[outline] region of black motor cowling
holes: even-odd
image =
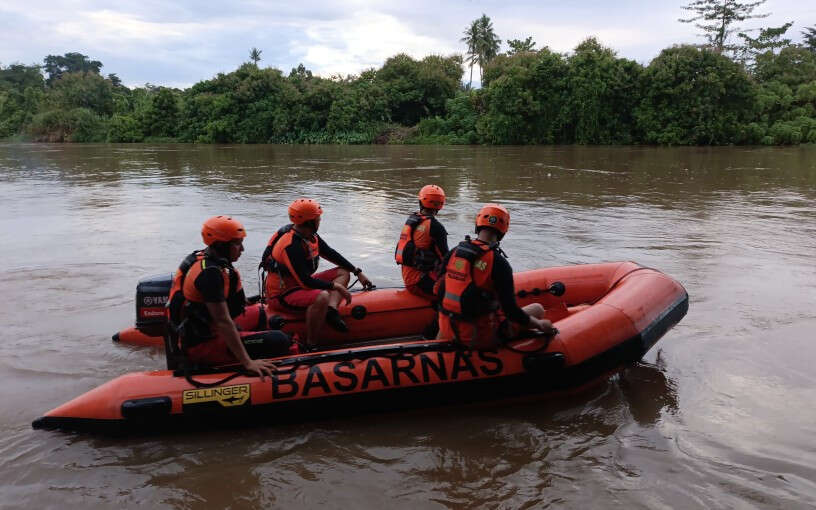
[[[140,280],[137,285],[136,298],[136,328],[145,334],[152,336],[163,336],[166,324],[165,306],[167,302],[172,282],[172,274],[168,274],[146,277]]]

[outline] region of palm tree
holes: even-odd
[[[480,69],[480,82],[483,77],[483,69],[491,60],[497,56],[500,47],[501,41],[497,36],[493,28],[492,21],[484,14],[476,21],[478,29],[478,35],[477,50]]]
[[[803,42],[805,47],[816,54],[816,25],[813,27],[808,27],[803,31],[801,33],[804,39]]]
[[[474,20],[464,32],[464,36],[459,40],[467,45],[467,56],[466,61],[469,65],[470,69],[470,78],[468,88],[470,89],[472,85],[473,65],[478,62],[478,56],[477,47],[479,39],[479,31],[478,20]]]
[[[256,49],[258,48],[253,47],[250,51],[250,58],[253,62],[256,67],[257,67],[258,63],[261,59],[262,50]]]

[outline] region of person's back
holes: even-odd
[[[469,347],[477,349],[492,349],[497,347],[500,341],[508,339],[515,328],[511,324],[547,331],[553,327],[550,321],[542,319],[546,310],[539,304],[534,303],[521,308],[516,302],[512,269],[498,244],[509,228],[510,215],[505,208],[497,204],[486,204],[475,217],[477,239],[467,238],[452,250],[444,262],[445,270],[438,289],[440,300],[438,339],[458,341]]]
[[[433,289],[439,277],[441,260],[448,253],[447,232],[436,216],[445,204],[445,194],[441,187],[434,185],[426,185],[419,191],[419,211],[411,214],[402,228],[395,252],[395,260],[401,267],[403,280],[406,288],[409,292],[432,301],[437,301]]]

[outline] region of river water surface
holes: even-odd
[[[0,295],[0,508],[277,508],[814,508],[816,498],[816,148],[672,148],[316,146],[66,145],[0,145]],[[232,214],[243,221],[249,233],[239,267],[249,288],[257,284],[254,269],[270,233],[287,222],[285,205],[298,196],[316,197],[324,206],[323,237],[382,286],[399,285],[400,277],[392,258],[396,237],[420,187],[428,182],[442,185],[449,199],[440,216],[454,242],[471,230],[472,216],[482,202],[499,201],[512,212],[511,230],[502,244],[514,269],[629,259],[662,270],[684,283],[692,299],[688,315],[651,350],[643,361],[588,392],[566,398],[372,415],[311,423],[142,438],[112,439],[31,429],[30,422],[48,410],[124,372],[164,368],[162,352],[112,344],[110,334],[133,324],[135,283],[142,276],[171,272],[185,255],[200,245],[199,224],[213,214]]]

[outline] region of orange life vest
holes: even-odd
[[[316,233],[310,241],[301,235],[289,224],[278,230],[270,239],[264,253],[261,264],[268,273],[264,285],[266,296],[273,297],[284,293],[295,288],[305,287],[298,277],[286,251],[289,246],[296,242],[303,242],[312,273],[317,270],[319,263],[319,239]]]
[[[219,267],[222,272],[224,283],[224,292],[230,315],[233,319],[243,313],[246,301],[239,272],[225,259],[206,255],[206,251],[200,250],[192,253],[183,260],[174,276],[166,307],[169,324],[178,335],[183,349],[197,345],[213,338],[214,334],[210,327],[211,318],[201,294],[195,286],[195,280],[205,268],[214,266]]]
[[[439,318],[441,332],[451,331],[455,339],[470,347],[479,348],[491,348],[495,343],[501,322],[499,306],[492,282],[492,272],[497,244],[487,244],[478,240],[465,240],[455,247],[446,267],[445,277],[440,286],[440,293],[442,297]]]
[[[420,271],[425,272],[433,270],[444,255],[439,250],[430,233],[433,216],[412,213],[408,218],[403,226],[395,252],[395,260],[397,264],[415,268]]]

